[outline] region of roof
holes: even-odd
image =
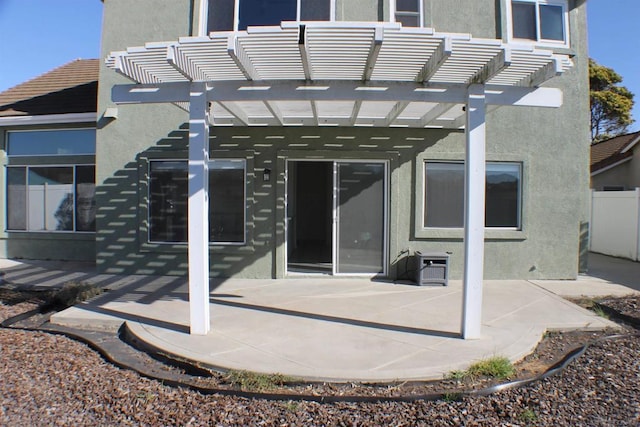
[[[0,93],[0,117],[93,112],[97,112],[97,91],[99,64],[98,59],[78,59],[54,69],[42,75]]]
[[[596,172],[601,169],[608,167],[633,156],[632,148],[640,141],[640,131],[638,132],[623,135],[599,142],[591,146],[591,173]]]
[[[150,42],[145,45],[111,53],[106,59],[106,65],[137,83],[168,86],[187,82],[209,82],[216,93],[211,112],[212,121],[217,125],[261,126],[267,125],[441,127],[457,129],[465,126],[464,106],[457,101],[433,102],[428,95],[450,88],[460,88],[475,83],[485,83],[500,88],[535,87],[571,68],[573,64],[569,56],[523,46],[507,45],[500,40],[474,38],[467,34],[438,33],[430,28],[405,28],[395,23],[337,22],[284,22],[278,27],[249,27],[246,31],[214,32],[202,37],[185,37],[173,42]],[[416,94],[419,90],[424,96],[399,103],[395,89]],[[347,91],[330,90],[349,86],[346,82],[360,82],[354,89],[361,94],[350,98]],[[295,83],[305,86],[291,89],[287,84]]]

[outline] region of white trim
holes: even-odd
[[[49,124],[72,123],[96,123],[97,119],[97,113],[92,112],[90,113],[79,113],[59,114],[28,116],[20,116],[0,117],[0,126],[20,126]]]
[[[507,42],[513,43],[514,42],[539,46],[552,47],[559,47],[568,48],[570,45],[570,40],[569,13],[568,0],[505,0],[506,24],[507,29],[506,38]],[[513,23],[512,2],[527,3],[535,3],[536,33],[537,40],[522,39],[513,37]],[[539,5],[552,5],[562,7],[563,13],[563,24],[564,40],[560,41],[554,40],[542,39],[540,33],[540,26]]]
[[[331,277],[386,277],[389,273],[389,248],[390,218],[389,212],[390,200],[390,165],[388,159],[369,159],[363,158],[353,159],[319,158],[292,157],[285,159],[284,183],[285,187],[284,198],[285,223],[284,228],[285,232],[284,255],[284,276],[306,274],[315,274],[313,273],[302,273],[292,272],[288,270],[289,260],[288,249],[290,232],[288,216],[289,206],[289,166],[291,162],[323,162],[332,164],[331,215],[332,224],[331,239],[332,258]],[[374,273],[338,273],[339,228],[338,223],[339,210],[338,201],[338,167],[340,163],[371,163],[383,165],[384,169],[383,196],[383,229],[382,272]],[[323,272],[319,274],[329,274]]]
[[[640,140],[640,135],[639,135],[631,141],[620,153],[623,154],[632,149]]]
[[[629,157],[627,158],[619,161],[605,167],[601,169],[599,169],[593,172],[591,172],[590,176],[592,177],[604,172],[605,172],[618,166],[624,163],[631,161],[634,157]]]

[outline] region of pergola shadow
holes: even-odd
[[[295,317],[362,327],[388,331],[447,338],[463,338],[460,332],[455,333],[453,332],[422,328],[390,324],[350,318],[308,312],[239,302],[233,301],[228,301],[215,298],[210,298],[210,303],[218,305],[241,309],[250,310]]]

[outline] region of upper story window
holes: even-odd
[[[206,8],[206,28],[203,24],[202,31],[207,33],[215,31],[234,31],[245,30],[250,26],[278,26],[283,21],[312,21],[359,20],[363,21],[382,20],[382,13],[383,5],[387,6],[391,13],[390,21],[400,23],[405,27],[423,27],[423,0],[379,0],[367,3],[372,10],[364,10],[356,4],[336,12],[336,6],[337,0],[209,0],[202,5]]]
[[[423,17],[422,8],[423,0],[392,0],[395,4],[395,21],[400,23],[406,27],[419,27],[423,26],[422,17]]]
[[[245,30],[249,26],[266,26],[279,25],[283,21],[331,21],[332,0],[208,0],[208,32],[215,31],[224,31]]]
[[[543,44],[562,45],[568,45],[568,9],[566,0],[512,0],[510,4],[511,8],[511,37],[514,39],[526,40]]]

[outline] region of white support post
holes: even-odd
[[[209,232],[208,215],[209,209],[208,184],[209,140],[208,108],[206,84],[201,82],[191,84],[190,97],[189,143],[188,189],[189,193],[188,204],[188,250],[190,333],[194,335],[206,335],[210,329],[209,296]]]
[[[479,339],[481,335],[484,248],[485,204],[485,168],[485,89],[483,84],[469,85],[466,112],[467,119],[466,132],[465,191],[464,249],[465,247],[463,292],[462,335],[464,339]]]

